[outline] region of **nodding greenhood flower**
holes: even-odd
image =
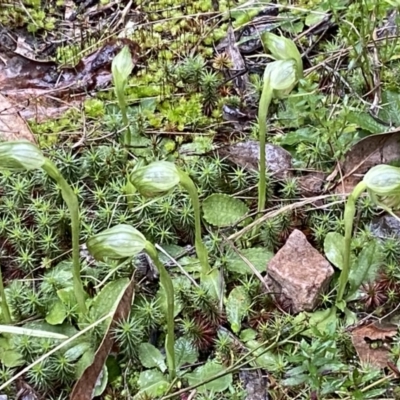
[[[28,170],[41,169],[45,163],[46,159],[40,150],[35,145],[28,141],[14,141],[10,142],[6,142],[0,143],[0,166],[12,170]]]
[[[270,52],[273,57],[277,60],[287,60],[294,59],[298,77],[300,80],[303,76],[303,66],[300,53],[297,47],[293,41],[282,36],[276,35],[270,32],[266,32],[262,34],[262,41],[265,46]]]
[[[87,244],[88,251],[96,260],[103,261],[105,258],[117,260],[132,257],[136,255],[146,248],[147,239],[136,229],[129,225],[121,224],[105,230],[95,235],[88,239]]]
[[[134,66],[132,60],[131,54],[129,50],[128,46],[124,46],[123,48],[112,61],[112,74],[115,92],[121,112],[124,125],[126,130],[124,140],[126,144],[130,146],[132,137],[131,130],[129,125],[129,121],[127,113],[127,105],[124,94],[128,78],[132,71]]]
[[[362,181],[356,185],[347,200],[344,212],[345,232],[345,242],[343,265],[339,280],[339,285],[335,305],[343,311],[346,304],[344,297],[345,289],[349,281],[351,250],[351,241],[353,229],[353,223],[356,211],[356,201],[366,189],[374,203],[381,208],[397,218],[392,209],[400,206],[400,168],[387,165],[377,165],[369,170],[365,175]]]
[[[62,196],[70,212],[71,218],[72,244],[73,272],[74,286],[74,290],[80,310],[83,314],[86,312],[85,298],[85,294],[80,276],[79,243],[79,209],[77,196],[51,160],[47,159],[39,149],[35,145],[28,141],[16,141],[0,143],[0,168],[4,168],[12,170],[29,170],[42,169],[53,179],[60,185]]]
[[[101,232],[90,238],[87,242],[87,247],[91,255],[96,259],[100,261],[104,260],[105,258],[118,260],[133,257],[144,250],[150,257],[156,266],[160,275],[160,282],[165,290],[167,302],[167,313],[166,317],[167,321],[166,351],[167,361],[171,379],[173,380],[176,373],[174,335],[174,287],[170,276],[158,257],[157,250],[151,242],[147,241],[144,235],[130,225],[120,224]]]
[[[112,62],[112,74],[114,81],[115,86],[119,89],[126,84],[126,82],[133,69],[133,64],[131,54],[129,50],[128,46],[124,46],[122,50],[115,57]]]
[[[137,168],[131,175],[130,178],[131,183],[136,187],[140,194],[146,197],[154,197],[167,194],[171,190],[180,183],[180,175],[178,170],[174,163],[163,161],[157,161],[145,166]]]
[[[265,78],[269,79],[269,83],[274,91],[274,95],[277,97],[283,97],[289,94],[296,84],[297,84],[298,78],[295,61],[292,59],[288,60],[280,60],[272,62],[268,64],[264,74]]]
[[[369,170],[364,177],[363,181],[370,196],[377,205],[386,208],[396,208],[400,206],[400,168],[388,165],[377,165]]]

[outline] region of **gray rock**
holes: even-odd
[[[334,272],[333,268],[327,260],[315,249],[311,246],[302,232],[298,230],[294,230],[289,237],[286,243],[277,253],[268,264],[268,273],[266,279],[267,284],[274,292],[279,294],[282,298],[290,300],[294,312],[309,311],[313,310],[318,304],[319,296],[327,287]]]
[[[250,370],[246,369],[239,372],[239,378],[242,384],[246,391],[246,395],[245,400],[268,400],[268,391],[267,393],[268,385],[268,381],[267,376],[262,373],[260,369],[254,370]]]
[[[249,140],[251,141],[242,142],[220,149],[219,151],[222,156],[227,157],[232,162],[246,169],[253,170],[258,170],[259,166],[259,142]],[[292,167],[292,157],[290,153],[278,146],[267,144],[266,147],[266,166],[269,172],[278,177],[286,177],[291,174],[290,170]]]

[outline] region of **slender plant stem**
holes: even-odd
[[[211,270],[208,260],[208,252],[202,240],[201,229],[200,207],[200,203],[196,187],[195,185],[188,175],[180,170],[178,170],[181,184],[188,192],[192,202],[194,211],[195,221],[195,246],[197,255],[199,259],[202,270],[202,274],[204,275],[208,274]]]
[[[129,124],[129,122],[127,114],[127,109],[124,92],[125,86],[124,84],[123,87],[120,87],[115,89],[117,96],[118,101],[121,112],[123,122],[125,129],[125,134],[124,141],[127,146],[131,146],[131,132]]]
[[[46,163],[43,165],[43,169],[60,185],[62,196],[69,210],[71,218],[72,246],[73,272],[74,291],[80,312],[84,315],[87,311],[85,301],[85,294],[80,275],[79,239],[80,226],[79,225],[79,206],[77,197],[72,189],[53,163],[46,159]]]
[[[13,322],[12,321],[7,301],[6,297],[3,283],[3,279],[1,270],[1,266],[0,269],[0,285],[1,305],[2,313],[4,320],[5,324],[10,324]]]
[[[350,270],[351,247],[351,243],[353,227],[353,223],[355,215],[356,209],[356,202],[359,197],[366,189],[366,184],[362,181],[357,184],[353,191],[349,196],[346,204],[344,213],[345,231],[345,237],[344,244],[345,242],[343,265],[341,273],[339,277],[339,286],[336,301],[336,305],[340,310],[344,310],[343,298],[346,286],[348,281]]]
[[[259,133],[260,159],[260,169],[258,187],[258,212],[260,213],[264,210],[266,201],[266,148],[265,150],[266,143],[267,125],[266,118],[267,120],[268,111],[273,95],[273,91],[270,85],[269,72],[266,68],[263,79],[263,88],[262,92],[258,111]],[[255,228],[253,235],[257,235],[258,228]]]
[[[171,381],[175,378],[176,374],[175,354],[174,327],[174,290],[172,280],[170,276],[164,266],[159,260],[156,248],[150,242],[146,242],[145,250],[149,255],[156,266],[159,272],[160,276],[160,281],[165,290],[166,294],[167,302],[167,326],[166,347],[166,351],[168,367]]]

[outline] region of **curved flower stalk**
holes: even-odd
[[[260,173],[258,189],[258,211],[260,212],[265,208],[266,196],[266,153],[265,149],[267,128],[266,123],[269,107],[273,97],[281,97],[288,94],[292,89],[298,80],[298,74],[295,59],[290,59],[288,60],[281,60],[272,62],[268,64],[265,70],[263,78],[263,88],[260,101],[258,113],[259,129],[260,155]]]
[[[29,170],[42,169],[60,186],[63,199],[66,203],[71,215],[72,247],[73,269],[74,292],[76,297],[80,312],[86,314],[85,294],[80,275],[79,244],[79,207],[77,198],[72,189],[52,162],[44,156],[42,152],[33,144],[27,141],[15,141],[0,143],[0,168],[12,170]]]
[[[267,32],[262,35],[262,42],[276,61],[269,63],[265,70],[263,78],[263,88],[260,100],[258,113],[259,129],[260,153],[260,173],[258,189],[258,212],[260,212],[265,208],[266,198],[266,155],[265,148],[267,127],[266,129],[266,122],[269,106],[274,97],[281,98],[288,95],[298,82],[303,76],[303,67],[300,53],[297,48],[294,42],[286,38],[274,34],[270,32]],[[257,234],[257,227],[253,233]]]
[[[87,247],[89,252],[96,260],[103,261],[107,258],[115,260],[122,260],[128,258],[132,258],[144,250],[150,257],[156,266],[160,274],[160,281],[165,290],[167,299],[167,323],[166,350],[168,366],[171,380],[175,378],[176,372],[174,346],[174,290],[172,280],[164,266],[160,261],[156,249],[152,243],[146,240],[145,236],[136,229],[129,225],[120,224],[105,230],[91,237],[87,242]]]
[[[153,197],[165,195],[179,184],[188,191],[190,197],[192,202],[195,216],[195,246],[202,270],[203,275],[208,274],[211,270],[208,260],[208,252],[202,240],[201,233],[200,203],[196,187],[188,175],[179,169],[174,163],[166,161],[156,161],[146,166],[140,167],[133,171],[130,177],[130,181],[134,185],[141,195],[148,197]]]
[[[336,301],[336,306],[343,311],[345,306],[344,295],[346,286],[349,279],[350,268],[351,244],[353,225],[356,209],[356,202],[363,192],[367,191],[369,195],[375,204],[397,218],[393,213],[392,209],[400,206],[400,168],[386,165],[379,165],[370,169],[364,177],[362,181],[358,183],[349,196],[346,204],[344,213],[345,229],[345,240],[343,266],[339,279],[339,286]]]

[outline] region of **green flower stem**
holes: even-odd
[[[208,274],[211,270],[208,260],[208,252],[202,240],[201,230],[200,207],[200,203],[196,187],[193,182],[187,174],[178,169],[179,176],[180,180],[180,184],[187,190],[191,199],[193,206],[195,218],[195,246],[197,255],[199,259],[202,270],[202,274],[204,275]]]
[[[176,374],[174,339],[174,290],[172,280],[170,276],[164,266],[159,260],[156,248],[150,242],[146,242],[145,250],[149,255],[156,266],[159,272],[160,276],[160,281],[165,290],[166,294],[167,302],[167,324],[166,349],[167,360],[170,377],[171,381],[175,378]]]
[[[0,286],[1,304],[1,308],[4,321],[7,324],[11,324],[12,322],[10,313],[6,297],[3,283],[3,279],[1,270],[1,266],[0,268]]]
[[[273,91],[270,84],[269,73],[266,68],[263,79],[263,88],[262,92],[258,111],[259,133],[260,155],[260,169],[258,187],[258,212],[260,213],[264,210],[266,201],[266,150],[265,148],[266,144],[267,124],[266,120],[267,120],[268,111],[273,95]],[[259,228],[255,228],[253,235],[255,236],[257,233]]]
[[[80,275],[79,241],[79,234],[80,230],[79,221],[79,206],[77,197],[67,182],[60,173],[54,164],[50,160],[46,160],[45,164],[42,167],[48,175],[56,181],[56,183],[60,185],[62,196],[69,210],[71,217],[72,245],[73,273],[74,292],[75,294],[80,312],[84,315],[87,310],[85,300],[85,294]]]
[[[126,145],[129,146],[131,145],[131,132],[129,124],[129,122],[127,114],[127,109],[124,92],[125,87],[123,84],[123,87],[118,87],[116,86],[115,90],[117,97],[117,98],[121,112],[123,122],[125,129],[125,136],[124,140]]]
[[[353,191],[349,196],[346,204],[344,213],[345,231],[345,243],[344,254],[343,267],[339,279],[339,286],[336,301],[336,305],[339,309],[343,311],[345,306],[343,299],[344,294],[345,290],[348,280],[351,266],[350,267],[351,249],[351,243],[353,227],[353,223],[355,215],[356,209],[356,202],[360,195],[365,191],[367,187],[365,183],[362,181],[357,184]]]

